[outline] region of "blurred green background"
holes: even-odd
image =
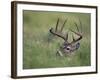
[[[82,13],[60,12],[56,12],[36,11],[32,11],[24,10],[23,13],[23,29],[24,27],[23,34],[23,42],[24,40],[23,47],[23,69],[28,69],[41,68],[45,68],[62,67],[66,67],[83,66],[90,66],[91,64],[91,55],[90,48],[91,44],[90,26],[91,14],[87,13]],[[60,18],[59,28],[62,25],[65,19],[69,19],[68,20],[65,25],[63,32],[65,33],[71,29],[77,31],[77,30],[74,23],[75,21],[78,25],[80,30],[79,18],[81,20],[82,24],[83,39],[80,41],[81,45],[79,49],[73,53],[75,54],[71,56],[61,57],[56,55],[57,50],[63,42],[63,40],[57,37],[55,38],[51,33],[50,35],[49,29],[52,28],[50,27],[55,28],[56,24],[58,18]],[[72,41],[72,34],[73,33],[69,32],[69,39],[68,37],[69,42]]]

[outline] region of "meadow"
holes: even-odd
[[[91,30],[90,20],[91,15],[88,13],[81,13],[57,12],[32,11],[24,10],[23,13],[23,48],[23,69],[29,69],[42,68],[46,68],[63,67],[69,67],[86,66],[90,66],[91,64],[91,41]],[[56,37],[51,34],[50,35],[49,29],[52,28],[50,27],[55,28],[58,17],[60,20],[59,26],[61,26],[65,19],[69,19],[68,20],[65,25],[63,32],[65,33],[69,31],[69,35],[68,40],[69,42],[72,41],[72,33],[68,30],[71,29],[77,31],[76,27],[75,26],[74,22],[76,22],[80,29],[79,18],[82,23],[82,26],[83,38],[80,42],[81,44],[79,49],[74,52],[74,55],[70,56],[66,56],[62,57],[56,55],[57,50],[63,42],[64,41],[60,38]]]

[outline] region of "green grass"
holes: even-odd
[[[91,36],[90,33],[90,14],[82,13],[73,13],[55,12],[48,12],[30,11],[24,11],[23,13],[24,29],[23,33],[24,33],[23,37],[24,41],[23,47],[24,45],[23,54],[23,68],[26,69],[43,68],[63,67],[67,67],[82,66],[87,66],[91,65],[90,58],[91,53],[90,46],[91,46],[90,43]],[[65,25],[63,32],[66,33],[66,30],[67,32],[69,28],[70,29],[76,30],[74,23],[75,21],[79,26],[79,17],[81,21],[83,26],[82,27],[83,34],[83,38],[80,43],[82,43],[81,44],[80,48],[76,51],[74,52],[75,54],[71,56],[62,57],[56,56],[56,52],[59,47],[63,42],[63,40],[57,37],[56,38],[52,36],[49,32],[49,30],[52,26],[54,29],[58,18],[60,18],[60,24],[58,25],[62,26],[61,25],[67,17],[69,19]],[[73,34],[70,31],[69,33],[69,41],[73,40],[72,39],[71,35]]]

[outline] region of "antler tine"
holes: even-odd
[[[75,39],[73,35],[72,34],[73,40],[71,43],[74,43],[82,39],[82,24],[79,18],[79,22],[81,27],[81,32],[80,34],[78,26],[75,22],[74,24],[75,24],[78,31],[79,32],[76,32],[72,30],[69,30],[79,36],[79,38]]]
[[[72,33],[73,42],[74,40],[75,42],[75,39]]]
[[[79,17],[79,21],[81,29],[81,34],[82,32],[82,24],[80,20],[80,19]]]
[[[77,24],[76,23],[75,21],[74,23],[79,33],[79,29]]]
[[[79,36],[81,36],[83,35],[79,33],[72,30],[71,31]]]
[[[55,35],[61,38],[65,41],[69,40],[68,39],[68,34],[66,34],[66,38],[61,32],[60,33],[57,28],[58,28],[59,20],[59,18],[58,18],[55,30],[54,31],[52,27],[49,31],[50,31],[50,34],[51,32],[54,36]],[[62,30],[63,28],[67,20],[66,19],[61,29],[62,32]]]
[[[66,37],[65,39],[67,42],[68,38],[68,33],[66,33]]]
[[[52,27],[50,30],[50,32],[55,35],[65,40],[66,40],[65,36],[62,34],[58,32],[60,31],[57,31],[58,29],[57,30],[59,22],[59,18],[58,18],[55,30],[54,31]],[[66,21],[65,21],[63,25],[64,27],[64,25]]]
[[[76,32],[72,30],[71,29],[72,32],[81,37],[79,37],[79,38],[72,41],[71,44],[76,42],[82,39],[82,35],[81,34]]]
[[[65,40],[66,40],[64,36],[59,33],[53,31],[53,28],[51,28],[50,31],[51,33]]]
[[[68,19],[66,19],[63,24],[61,28],[61,33],[63,29],[65,25],[65,24]]]
[[[59,22],[59,18],[58,18],[55,30],[55,33],[57,31]]]

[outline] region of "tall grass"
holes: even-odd
[[[87,66],[91,65],[90,58],[91,53],[90,46],[91,46],[90,42],[91,38],[90,31],[90,14],[84,13],[74,13],[54,12],[50,12],[32,11],[24,11],[23,14],[24,28],[23,33],[24,33],[23,37],[24,42],[23,47],[24,47],[23,52],[23,68],[25,69],[42,68],[62,67],[66,67],[83,66]],[[58,18],[60,18],[60,22],[59,25],[60,27],[66,18],[69,19],[65,25],[63,32],[66,33],[66,30],[67,32],[69,28],[70,29],[76,30],[74,23],[75,21],[80,27],[79,22],[79,17],[81,21],[83,26],[82,27],[83,34],[83,38],[80,42],[81,44],[80,48],[76,51],[75,50],[74,55],[63,57],[56,56],[56,52],[57,50],[63,42],[63,40],[57,37],[54,37],[51,33],[50,35],[49,30],[52,26],[54,29]],[[73,40],[72,39],[72,34],[73,33],[69,32],[69,41]]]

